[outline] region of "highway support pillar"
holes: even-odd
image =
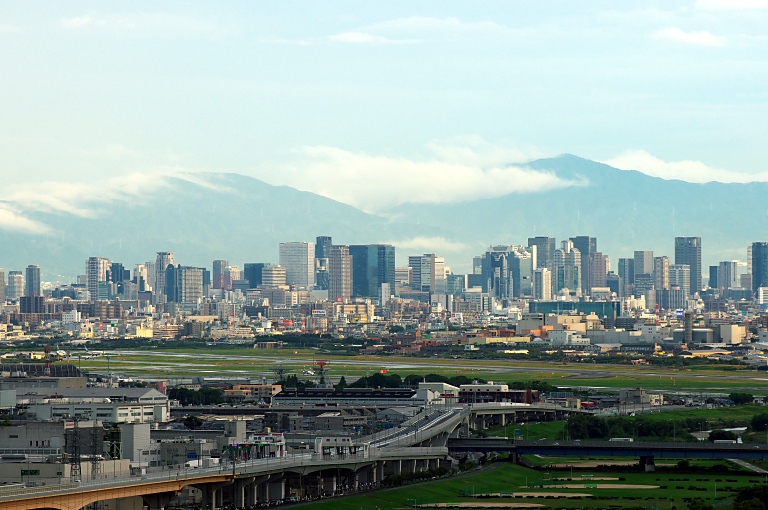
[[[246,503],[246,487],[252,484],[255,478],[251,477],[249,478],[242,478],[234,480],[233,489],[233,497],[232,502],[237,508],[241,508],[245,507]]]
[[[268,494],[269,500],[275,500],[282,501],[285,497],[285,480],[281,473],[271,474],[268,484]]]
[[[655,466],[654,457],[650,456],[645,457],[640,457],[640,467],[646,472],[655,472]]]
[[[176,495],[174,492],[165,492],[163,493],[151,494],[143,496],[144,500],[148,506],[149,510],[164,510],[165,508]]]

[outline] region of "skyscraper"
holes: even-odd
[[[166,270],[169,265],[175,265],[174,256],[172,252],[157,252],[157,255],[155,265],[155,283],[154,292],[155,296],[166,295],[165,288],[165,284]]]
[[[165,289],[168,302],[173,302],[185,304],[195,304],[200,302],[203,297],[203,269],[194,267],[169,265],[166,269],[166,284]]]
[[[289,285],[295,285],[300,288],[308,289],[314,286],[315,262],[315,250],[314,243],[308,242],[287,242],[279,244],[279,264],[286,268],[286,278]]]
[[[333,245],[331,236],[316,236],[315,251],[315,258],[320,259],[326,259],[330,257],[330,250]]]
[[[392,292],[395,287],[395,247],[391,245],[380,245],[349,245],[349,252],[352,258],[352,297],[378,297],[381,293],[381,287],[383,283],[389,284]]]
[[[329,236],[319,236],[316,238],[315,249],[315,284],[317,289],[324,290],[328,290],[329,286],[328,275],[328,261],[330,254],[330,250],[332,246],[332,238]]]
[[[533,278],[533,298],[542,301],[548,301],[552,299],[552,278],[551,271],[546,268],[539,268],[534,271]]]
[[[9,271],[8,278],[7,299],[15,300],[19,298],[23,295],[25,286],[24,283],[24,277],[21,271]]]
[[[590,264],[591,260],[591,254],[597,251],[597,242],[596,238],[585,236],[578,236],[569,238],[573,242],[573,247],[579,251],[581,255],[581,273],[582,277],[581,286],[582,293],[589,294],[589,289],[594,286],[590,280],[591,278]]]
[[[653,272],[654,276],[654,286],[656,290],[670,289],[669,276],[669,258],[666,256],[654,257],[654,268]]]
[[[670,265],[669,274],[670,288],[678,287],[683,290],[686,297],[687,297],[691,294],[690,289],[690,267],[686,264],[674,264]]]
[[[643,274],[653,275],[654,266],[653,259],[653,251],[634,251],[634,275]]]
[[[702,246],[700,237],[675,237],[675,264],[687,264],[690,268],[691,285],[690,292],[692,294],[699,292],[702,286],[702,254],[701,252]]]
[[[601,252],[592,252],[590,256],[590,262],[589,266],[590,272],[590,288],[589,286],[590,293],[592,288],[607,287],[607,275],[610,270],[610,259]]]
[[[130,270],[125,269],[124,265],[122,263],[114,262],[110,264],[110,268],[111,278],[108,280],[114,283],[118,283],[130,280]]]
[[[244,263],[243,278],[249,282],[249,288],[255,289],[262,284],[262,271],[266,264],[264,263]]]
[[[537,268],[546,268],[551,269],[555,250],[556,248],[556,239],[551,237],[538,236],[536,237],[528,238],[528,247],[537,246]]]
[[[86,262],[86,268],[87,288],[89,293],[90,301],[94,302],[99,300],[100,298],[99,292],[100,284],[106,284],[107,280],[107,273],[110,267],[110,262],[108,258],[93,256],[95,257],[89,257]]]
[[[622,291],[622,295],[626,295],[628,287],[634,284],[634,258],[620,258],[618,265],[618,275],[622,281],[623,288]]]
[[[435,254],[425,254],[420,256],[409,256],[409,261],[408,265],[412,268],[412,287],[416,290],[422,292],[430,292],[434,293],[436,288],[435,286],[437,277],[436,270],[436,260],[437,258]]]
[[[553,262],[553,293],[566,289],[570,292],[580,295],[582,286],[581,263],[581,252],[573,246],[573,242],[569,240],[564,240],[561,244],[561,248],[555,251]]]
[[[511,262],[511,254],[513,247],[506,245],[490,246],[486,251],[482,263],[482,290],[497,299],[510,299],[513,294],[513,286]]]
[[[271,264],[262,268],[261,273],[262,283],[261,281],[261,286],[270,288],[286,286],[286,272],[284,267],[280,265]]]
[[[212,281],[213,289],[218,290],[229,290],[231,287],[231,282],[226,281],[226,269],[229,265],[228,260],[221,259],[213,260],[212,271]]]
[[[732,288],[740,287],[738,268],[738,261],[723,261],[719,263],[717,273],[717,282],[718,288],[722,291],[726,291]]]
[[[4,270],[0,269],[0,306],[5,303],[6,299],[5,280],[5,274]]]
[[[37,265],[30,265],[26,268],[25,287],[25,296],[41,296],[41,284],[40,267]]]
[[[139,291],[142,292],[146,291],[148,286],[150,285],[149,281],[149,277],[148,273],[147,268],[144,264],[136,264],[134,271],[134,283],[136,284]]]
[[[752,288],[753,292],[757,292],[758,288],[763,287],[768,287],[768,242],[754,242],[752,245]]]
[[[328,296],[330,300],[347,300],[351,297],[353,284],[352,277],[352,258],[349,251],[349,247],[345,246],[333,246],[330,251],[328,268],[329,282]]]

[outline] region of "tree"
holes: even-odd
[[[714,506],[710,504],[699,498],[696,498],[691,500],[688,504],[688,510],[714,510]]]
[[[754,431],[758,432],[765,431],[768,426],[768,413],[761,413],[763,414],[755,415],[752,419],[750,423],[750,428]]]
[[[193,430],[199,427],[203,424],[202,420],[196,416],[185,416],[183,423],[188,429]]]
[[[730,431],[726,431],[721,429],[717,429],[710,432],[709,437],[709,442],[728,440],[728,441],[733,440],[734,442],[737,438],[736,434]]]
[[[734,392],[729,395],[729,399],[735,403],[733,404],[740,405],[747,404],[753,402],[754,398],[752,394],[740,392]]]
[[[733,510],[767,510],[764,502],[757,498],[753,498],[748,500],[737,502],[732,506]]]
[[[346,377],[342,375],[340,379],[338,384],[334,387],[335,391],[341,391],[348,386],[345,378]]]

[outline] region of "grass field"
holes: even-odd
[[[763,476],[755,474],[731,473],[725,475],[623,472],[591,470],[575,470],[570,481],[570,470],[551,471],[543,472],[504,462],[468,475],[389,490],[376,491],[362,495],[336,499],[315,503],[309,506],[317,510],[400,509],[412,504],[454,503],[490,500],[471,496],[481,494],[518,492],[533,493],[534,496],[521,499],[502,498],[496,501],[518,501],[543,504],[547,507],[572,509],[589,508],[636,508],[683,509],[687,507],[685,499],[698,497],[712,504],[723,502],[732,498],[732,489],[764,482]],[[588,493],[597,498],[552,499],[551,492],[565,493],[569,492]],[[623,489],[617,487],[624,484],[659,487],[654,489]],[[620,478],[616,480],[600,481],[600,487],[607,483],[610,488],[591,488],[599,478]],[[592,475],[593,481],[580,479],[582,474]],[[576,485],[568,489],[556,487],[565,484]]]
[[[383,369],[400,375],[436,373],[447,376],[461,375],[497,381],[512,382],[545,381],[556,386],[576,388],[630,388],[637,387],[668,392],[673,391],[694,391],[727,393],[736,390],[748,390],[755,394],[768,395],[768,374],[750,370],[732,370],[727,367],[697,367],[683,370],[661,367],[598,364],[594,363],[569,363],[487,360],[464,360],[404,357],[353,356],[326,356],[309,349],[286,349],[258,350],[250,348],[211,348],[172,349],[133,351],[127,350],[111,352],[109,362],[105,356],[88,359],[71,358],[70,362],[89,370],[109,371],[131,375],[149,377],[168,376],[181,378],[208,374],[273,378],[276,367],[286,368],[291,373],[301,375],[304,368],[311,368],[317,359],[329,360],[329,376],[335,381],[342,376],[350,378],[373,374]]]

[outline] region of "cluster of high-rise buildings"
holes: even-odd
[[[619,258],[615,267],[608,255],[598,250],[598,239],[582,235],[558,241],[551,237],[530,237],[525,245],[492,245],[473,259],[471,273],[455,274],[443,258],[433,253],[407,256],[407,265],[396,266],[395,247],[387,244],[335,245],[329,236],[320,236],[313,242],[280,242],[278,262],[250,262],[238,267],[223,259],[214,260],[210,268],[178,264],[173,252],[158,252],[154,258],[128,269],[123,264],[96,255],[85,260],[85,271],[74,283],[43,289],[39,266],[31,265],[24,271],[0,271],[2,312],[5,324],[34,324],[49,321],[77,322],[83,319],[115,320],[132,315],[149,318],[183,315],[204,315],[231,322],[245,316],[321,319],[332,323],[341,316],[362,315],[367,322],[373,316],[386,316],[394,310],[412,309],[465,314],[502,312],[511,308],[524,311],[546,309],[529,303],[557,303],[558,310],[566,303],[614,303],[612,309],[618,316],[630,310],[715,310],[728,300],[768,303],[768,242],[755,242],[746,249],[746,261],[724,261],[707,269],[707,286],[703,285],[702,242],[700,237],[675,237],[673,257],[646,250],[635,250],[632,257]],[[313,321],[301,319],[305,326]]]

